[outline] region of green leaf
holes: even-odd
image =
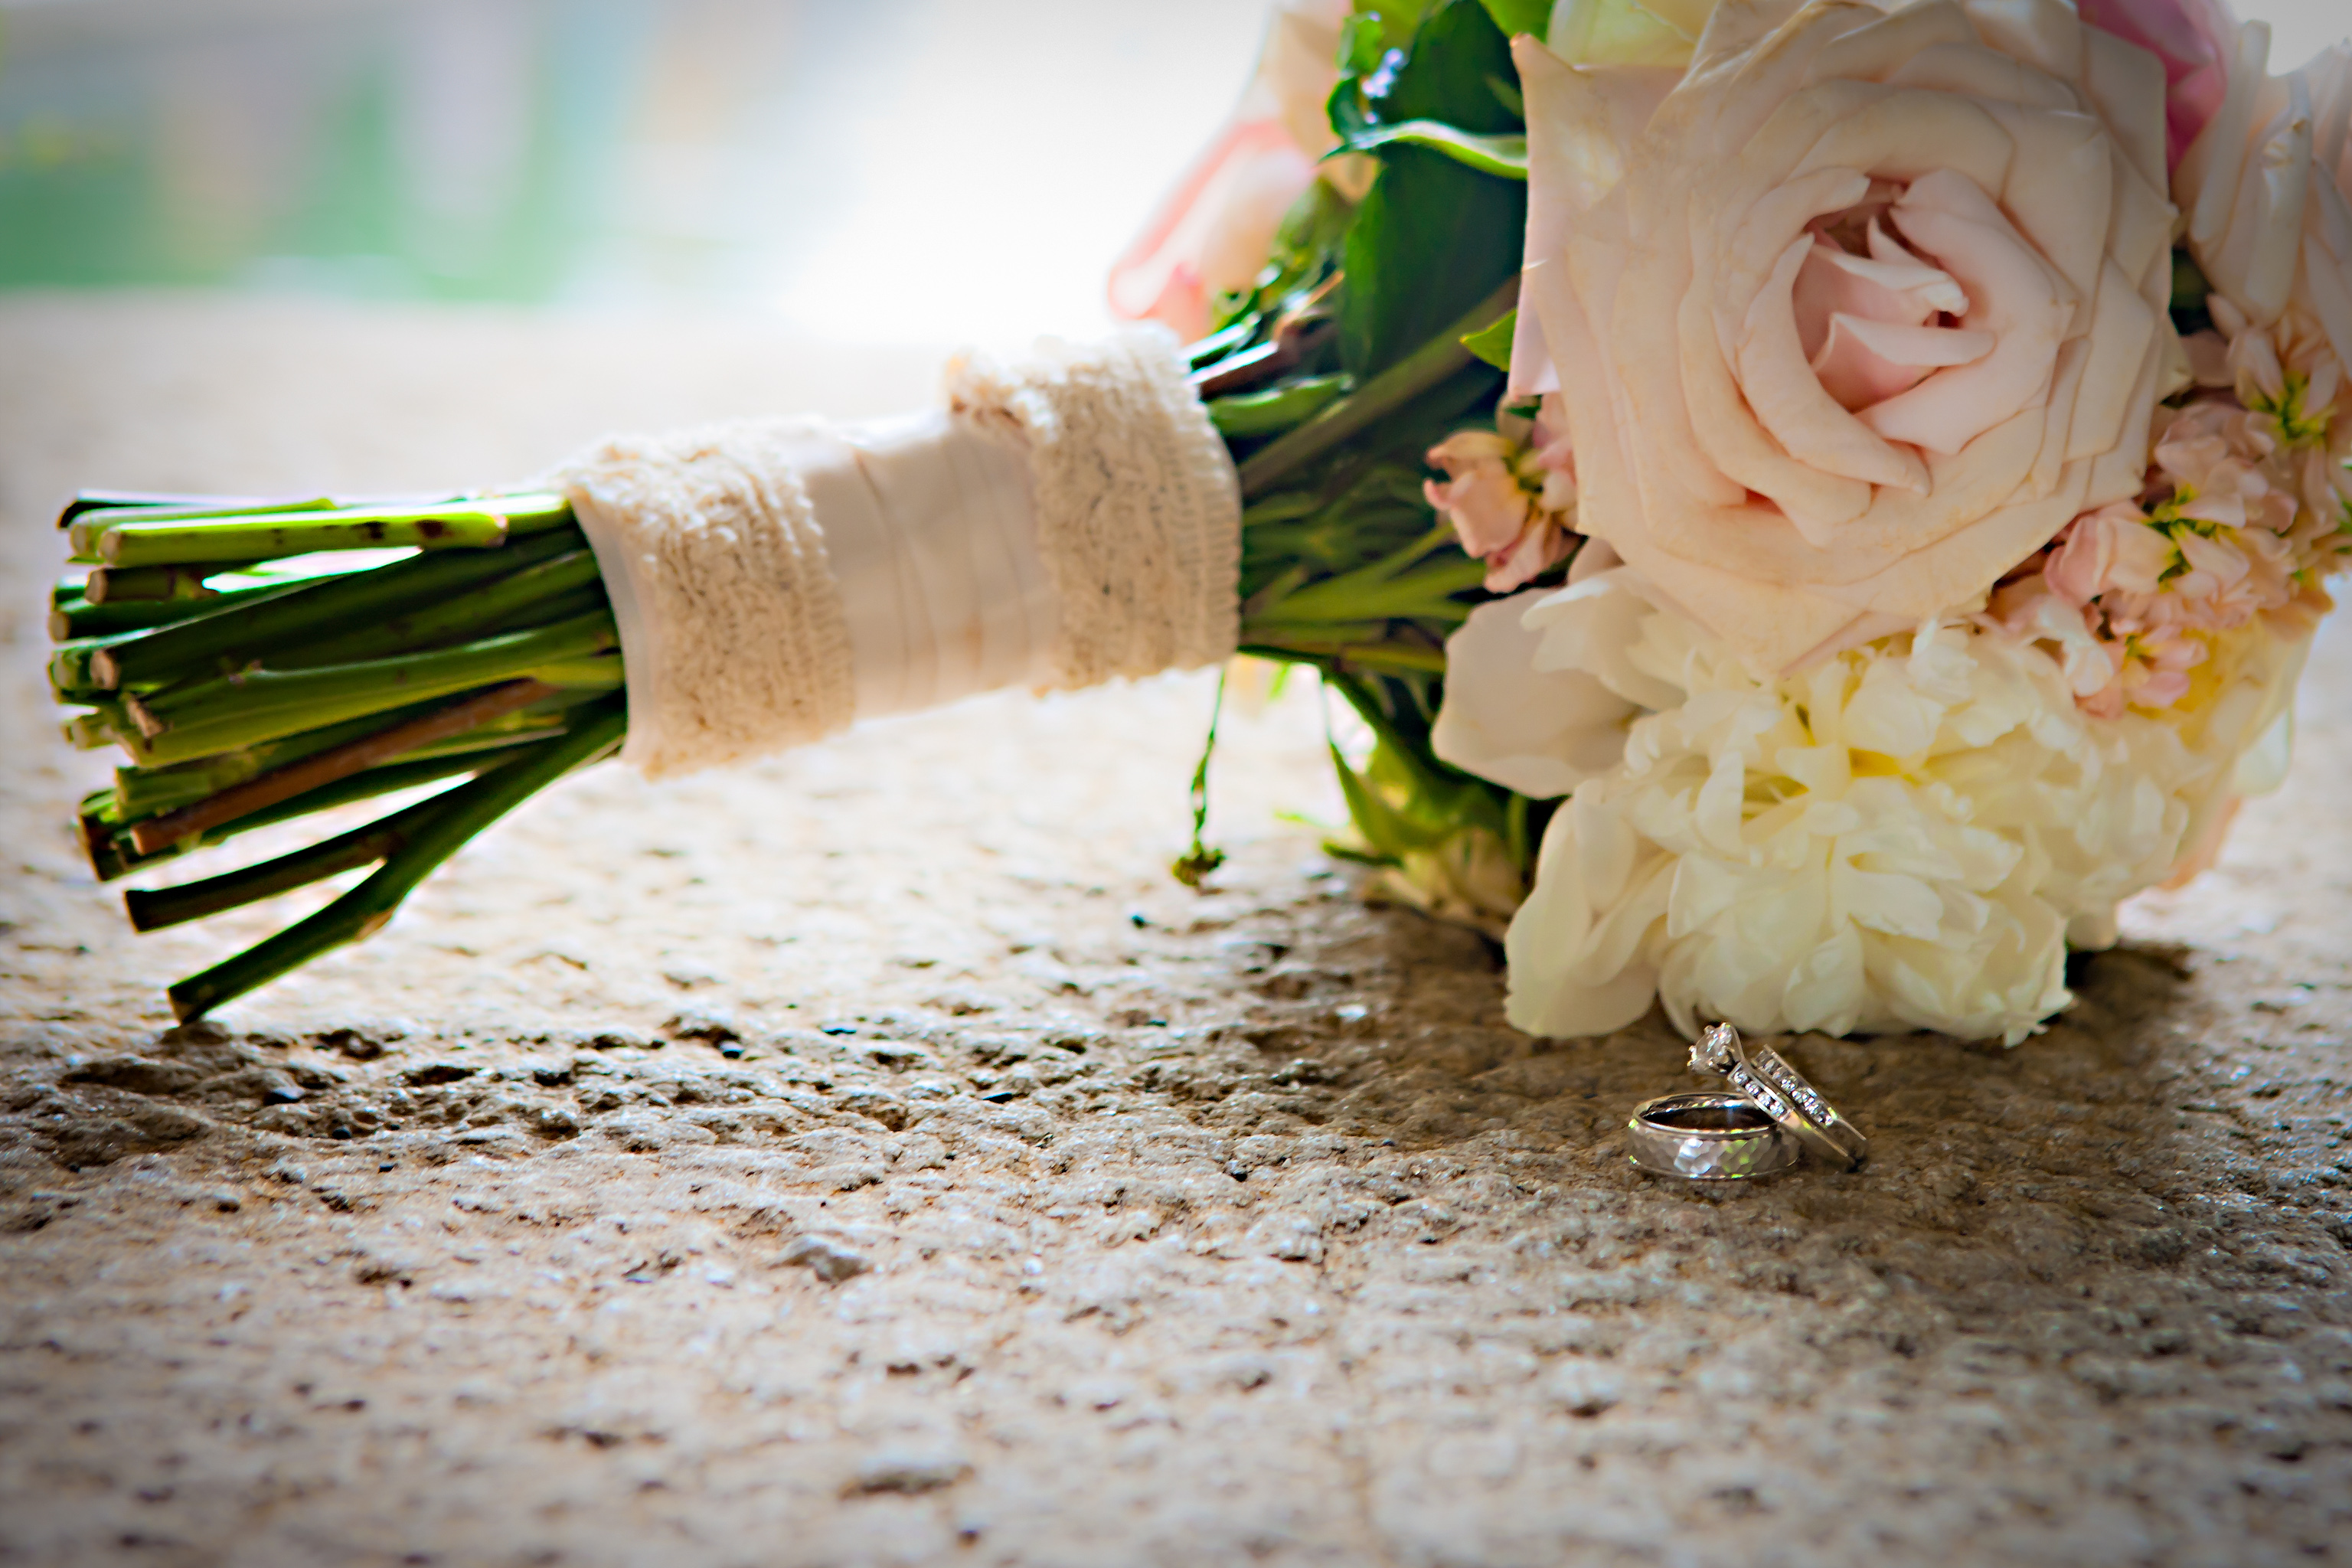
[[[1391,805],[1366,779],[1351,766],[1335,744],[1328,749],[1352,822],[1375,854],[1394,858],[1412,850],[1428,848],[1442,841],[1448,829],[1433,827],[1415,822]]]
[[[1384,145],[1402,142],[1429,147],[1468,167],[1506,179],[1525,182],[1528,178],[1528,139],[1521,133],[1476,135],[1436,121],[1416,120],[1395,124],[1370,124],[1342,143],[1337,153],[1370,151]]]
[[[1499,370],[1508,374],[1517,312],[1516,309],[1502,316],[1487,327],[1461,337],[1461,343],[1479,359]]]
[[[1352,21],[1367,24],[1376,32],[1380,52],[1373,55],[1374,63],[1387,49],[1407,47],[1430,13],[1437,7],[1433,0],[1356,0]]]
[[[1382,171],[1356,215],[1343,261],[1348,281],[1339,307],[1341,366],[1361,381],[1385,368],[1431,339],[1516,273],[1521,258],[1526,214],[1525,185],[1475,170],[1431,147],[1399,139],[1379,148]],[[1366,101],[1381,126],[1426,120],[1473,137],[1508,136],[1524,131],[1488,86],[1488,77],[1516,82],[1507,41],[1478,0],[1449,0],[1426,19],[1384,95]],[[1377,127],[1339,125],[1343,134]]]
[[[1456,620],[1466,618],[1468,607],[1452,603],[1453,595],[1478,587],[1484,582],[1485,564],[1449,552],[1451,558],[1392,579],[1379,573],[1379,563],[1297,590],[1275,602],[1266,611],[1267,619],[1287,622],[1323,621],[1339,622],[1387,618],[1425,618]]]
[[[1376,15],[1357,14],[1349,17],[1342,29],[1338,53],[1338,64],[1343,76],[1368,76],[1375,70],[1388,46],[1382,18]]]
[[[1495,25],[1507,37],[1523,34],[1531,35],[1539,39],[1546,36],[1553,5],[1552,0],[1482,0]]]
[[[1507,36],[1496,29],[1477,0],[1449,0],[1430,9],[1386,93],[1374,101],[1381,120],[1391,122],[1418,118],[1434,119],[1474,132],[1496,133],[1524,130],[1524,122],[1503,107],[1487,84],[1490,77],[1516,85],[1517,79]]]

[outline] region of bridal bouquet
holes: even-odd
[[[81,818],[101,879],[170,860],[254,826],[436,781],[460,781],[305,850],[130,898],[143,930],[376,867],[320,911],[171,992],[191,1017],[379,925],[420,878],[516,802],[612,750],[655,774],[733,760],[996,686],[1071,687],[1249,654],[1313,666],[1378,738],[1367,761],[1334,754],[1364,858],[1433,913],[1507,929],[1512,1022],[1543,1035],[1607,1032],[1661,1005],[1685,1032],[1717,1016],[1751,1031],[1931,1029],[2017,1041],[2063,1005],[2065,950],[2111,941],[2119,900],[2210,862],[2237,801],[2278,781],[2294,681],[2352,530],[2352,54],[2270,77],[2266,33],[2209,0],[1447,0],[1351,11],[1341,0],[1283,0],[1242,104],[1111,277],[1114,310],[1151,322],[1013,363],[958,361],[941,409],[872,426],[771,419],[607,444],[520,490],[416,503],[84,496],[67,515],[87,576],[56,589],[54,680],[76,741],[130,752]],[[1214,869],[1198,834],[1180,877]]]

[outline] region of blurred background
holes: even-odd
[[[183,288],[596,310],[700,309],[758,313],[798,332],[866,342],[1013,338],[1098,325],[1104,268],[1236,94],[1255,51],[1261,0],[0,0],[0,290]],[[2295,65],[2352,24],[2345,0],[2252,0],[2240,8],[2274,23],[2274,67]]]
[[[0,289],[192,289],[593,310],[755,312],[795,331],[860,342],[992,341],[1099,325],[1103,272],[1163,188],[1221,121],[1249,71],[1265,12],[1262,0],[0,0]]]

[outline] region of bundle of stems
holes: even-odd
[[[478,831],[561,775],[614,749],[625,726],[617,638],[593,556],[562,497],[540,493],[387,503],[92,495],[79,496],[60,519],[81,573],[52,589],[50,679],[75,745],[121,747],[128,762],[79,807],[79,828],[96,876],[110,880],[277,822],[425,784],[441,788],[362,826],[238,869],[126,899],[135,930],[160,930],[373,865],[373,873],[311,916],[168,990],[175,1015],[186,1021],[383,923],[407,892]]]
[[[146,931],[225,911],[371,866],[373,871],[318,911],[168,990],[175,1015],[189,1020],[383,925],[407,892],[473,836],[553,781],[618,749],[627,721],[617,634],[593,555],[563,496],[522,492],[388,501],[84,494],[61,517],[81,574],[53,588],[51,680],[75,745],[121,747],[129,763],[79,807],[81,836],[100,880],[132,874],[266,826],[423,785],[436,791],[289,854],[126,898],[132,926]],[[1444,0],[1392,37],[1358,25],[1333,122],[1383,166],[1369,197],[1351,206],[1319,181],[1294,210],[1255,288],[1225,301],[1223,322],[1191,350],[1194,384],[1237,463],[1243,494],[1243,651],[1314,668],[1370,723],[1379,743],[1366,770],[1332,752],[1368,858],[1392,860],[1467,828],[1492,833],[1524,867],[1539,824],[1528,802],[1444,765],[1430,749],[1450,634],[1482,597],[1482,573],[1423,500],[1423,452],[1455,426],[1489,417],[1504,385],[1493,345],[1508,342],[1526,199],[1508,159],[1464,156],[1463,138],[1499,146],[1522,129],[1507,45],[1480,0]],[[1217,858],[1201,842],[1207,758],[1195,783],[1195,845],[1177,872],[1194,881]]]

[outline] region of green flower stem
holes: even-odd
[[[68,641],[53,648],[46,668],[55,701],[62,705],[91,704],[112,698],[116,694],[101,683],[92,668],[97,654],[131,633]]]
[[[446,740],[555,694],[554,689],[526,679],[489,689],[268,772],[137,825],[131,832],[133,847],[150,854],[190,835],[203,832],[436,742]]]
[[[413,804],[383,817],[286,855],[226,873],[161,889],[127,890],[124,900],[133,930],[144,933],[241,907],[383,859],[404,847],[423,826],[449,806],[450,795],[444,793]]]
[[[126,704],[146,739],[140,750],[142,762],[170,761],[252,744],[430,698],[531,675],[539,666],[565,663],[614,648],[617,639],[610,612],[600,612],[539,630],[495,637],[463,646],[388,659],[283,672],[264,669],[180,689],[150,699],[133,698]]]
[[[556,597],[536,600],[485,624],[481,635],[533,629],[610,607],[610,599],[591,561],[588,564],[591,581]]]
[[[88,711],[72,714],[62,725],[64,739],[77,750],[98,750],[118,742],[123,729],[134,729],[118,703],[103,703]]]
[[[240,907],[381,860],[405,843],[408,820],[424,816],[424,809],[438,803],[436,797],[387,818],[257,866],[161,890],[130,889],[124,893],[125,909],[134,931],[145,933]]]
[[[1386,618],[1354,621],[1315,621],[1293,622],[1266,618],[1252,620],[1244,626],[1241,640],[1246,644],[1293,647],[1328,652],[1340,646],[1379,642],[1386,639],[1391,626]]]
[[[1269,444],[1238,466],[1243,497],[1255,499],[1301,465],[1325,454],[1476,360],[1460,341],[1516,307],[1519,279],[1515,275],[1498,289],[1427,342],[1297,428]]]
[[[438,704],[423,702],[300,732],[261,744],[205,754],[188,761],[154,767],[126,766],[116,770],[117,820],[128,824],[183,805],[329,748],[371,734],[386,726],[431,711]],[[140,733],[125,714],[123,723],[134,737]]]
[[[244,605],[289,584],[255,585],[204,595],[120,600],[110,597],[102,601],[82,598],[53,607],[49,620],[49,633],[55,642],[147,630]]]
[[[1392,641],[1319,641],[1302,634],[1294,637],[1283,637],[1284,628],[1272,628],[1272,636],[1255,633],[1237,648],[1240,653],[1271,659],[1310,664],[1328,672],[1350,668],[1368,668],[1402,673],[1443,675],[1447,666],[1444,650]]]
[[[105,803],[101,810],[83,810],[81,826],[94,873],[103,882],[184,854],[220,844],[247,832],[383,795],[479,772],[503,760],[503,747],[466,754],[397,762],[369,769],[149,854],[137,852],[125,827],[113,815],[110,793],[105,791],[90,799]]]
[[[403,761],[441,758],[507,749],[534,743],[562,732],[566,726],[560,716],[525,710],[436,743],[415,747],[400,754]],[[606,693],[604,689],[572,690],[558,689],[576,701],[593,700]]]
[[[113,644],[90,663],[95,679],[117,688],[148,687],[218,673],[221,663],[235,665],[354,626],[371,626],[420,605],[435,603],[478,584],[579,546],[576,531],[494,550],[424,553],[375,570],[295,584],[255,600]]]
[[[264,560],[323,551],[402,547],[430,549],[496,546],[513,534],[532,533],[570,520],[569,501],[560,495],[537,492],[520,496],[462,499],[443,503],[292,510],[159,521],[150,509],[87,513],[73,523],[68,532],[75,556],[111,566],[180,565],[202,563]]]
[[[553,687],[573,690],[604,692],[620,689],[625,683],[625,667],[617,653],[606,653],[596,657],[551,661],[533,668],[530,672],[533,678]]]
[[[1460,617],[1467,609],[1451,602],[1454,595],[1481,585],[1486,573],[1483,563],[1455,553],[1415,571],[1413,565],[1453,542],[1452,525],[1444,523],[1404,548],[1351,571],[1276,595],[1263,592],[1253,599],[1252,614],[1283,621],[1351,620],[1376,618]]]
[[[117,822],[130,825],[194,802],[318,752],[435,710],[439,704],[428,701],[368,716],[250,747],[155,769],[117,768],[114,793]],[[446,741],[409,748],[397,760],[448,756],[532,741],[563,726],[563,710],[594,700],[602,691],[558,689],[552,696]],[[120,727],[138,733],[126,715],[120,720]]]
[[[472,640],[548,601],[567,598],[586,588],[594,595],[572,612],[585,614],[602,605],[601,583],[593,555],[584,545],[580,548],[538,562],[446,599],[415,607],[355,631],[264,658],[265,668],[289,670],[380,659],[403,653]]]
[[[1346,393],[1351,381],[1342,374],[1304,378],[1264,391],[1241,394],[1211,401],[1204,406],[1220,435],[1231,439],[1276,436],[1295,427]]]
[[[47,628],[51,641],[62,643],[87,637],[149,629],[202,612],[204,601],[190,599],[96,604],[79,597],[55,605],[48,615]]]
[[[507,542],[507,518],[487,509],[454,509],[428,517],[390,517],[327,513],[302,521],[285,516],[186,521],[124,521],[103,527],[91,521],[78,522],[73,529],[74,555],[115,567],[263,560],[327,551],[408,547],[424,549],[493,547]]]
[[[557,742],[510,761],[441,797],[446,803],[394,850],[375,873],[326,908],[235,957],[171,987],[168,994],[176,1017],[185,1023],[299,966],[332,947],[370,935],[386,922],[408,892],[482,829],[576,766],[590,762],[619,742],[626,728],[625,711],[616,702]]]
[[[92,604],[111,605],[145,601],[202,600],[210,597],[215,591],[208,583],[236,572],[247,563],[199,566],[172,566],[91,569],[84,581],[84,595]]]
[[[98,532],[115,523],[131,521],[187,521],[329,511],[342,504],[330,497],[263,499],[222,497],[143,498],[107,495],[104,491],[80,495],[62,510],[57,525],[72,538],[72,530],[86,524]]]
[[[211,599],[242,590],[282,588],[304,582],[373,570],[389,563],[369,552],[345,550],[268,561],[121,568],[93,567],[84,581],[85,596],[97,605],[155,599]]]

